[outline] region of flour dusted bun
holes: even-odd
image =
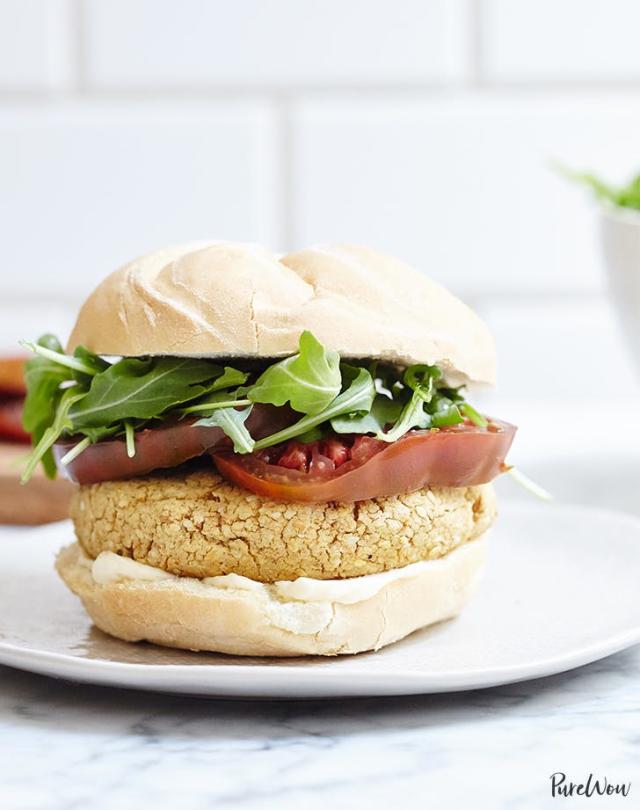
[[[173,577],[165,573],[165,580],[128,579],[101,584],[94,579],[91,562],[76,543],[63,549],[58,558],[57,568],[64,581],[81,599],[92,620],[103,631],[127,641],[145,640],[168,647],[254,656],[336,655],[378,649],[402,638],[418,629],[458,614],[470,595],[485,556],[485,540],[479,539],[464,544],[442,558],[421,564],[413,572],[398,578],[385,579],[381,587],[368,588],[361,600],[353,602],[285,600],[273,597],[263,586],[252,589],[215,587],[197,579]]]
[[[183,245],[153,253],[136,260],[108,276],[91,295],[82,308],[68,344],[69,352],[80,344],[101,355],[174,355],[216,357],[277,357],[296,353],[300,333],[307,328],[324,344],[347,358],[378,358],[402,364],[425,363],[443,366],[451,385],[468,381],[492,383],[495,377],[495,354],[493,342],[485,325],[473,311],[438,284],[398,260],[367,248],[347,245],[312,247],[280,258],[262,247],[246,244],[215,242]]]

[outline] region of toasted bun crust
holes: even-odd
[[[310,248],[279,258],[265,249],[247,244],[219,242],[178,246],[141,257],[108,276],[91,295],[82,308],[68,344],[69,352],[82,345],[99,354],[132,356],[153,355],[276,357],[296,353],[300,333],[307,328],[324,344],[347,358],[375,357],[401,364],[424,363],[441,365],[452,385],[469,381],[493,384],[495,377],[495,349],[486,326],[473,311],[438,284],[398,260],[366,248],[347,245]]]
[[[57,561],[58,571],[70,589],[79,596],[95,624],[105,632],[127,641],[146,640],[160,645],[184,649],[254,656],[334,655],[374,650],[398,640],[418,629],[458,614],[469,596],[484,559],[486,543],[479,539],[465,544],[445,557],[428,563],[417,575],[390,581],[371,597],[352,604],[324,602],[282,602],[253,591],[222,589],[208,586],[193,578],[155,582],[130,581],[106,585],[95,583],[78,544],[62,549]]]

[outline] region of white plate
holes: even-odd
[[[207,696],[288,698],[387,695],[444,692],[488,687],[562,672],[596,660],[640,642],[640,520],[620,514],[584,508],[506,503],[491,537],[488,567],[480,588],[460,618],[426,629],[379,652],[338,658],[261,659],[176,651],[145,644],[128,644],[109,637],[92,627],[78,600],[66,590],[51,567],[56,549],[72,539],[72,528],[66,523],[35,530],[7,528],[0,530],[0,663],[39,673],[97,684]]]

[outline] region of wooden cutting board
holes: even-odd
[[[23,460],[29,452],[29,446],[20,444],[0,443],[0,523],[5,524],[37,525],[60,520],[68,516],[69,500],[75,486],[60,477],[53,481],[48,480],[39,468],[29,483],[25,485],[20,484],[20,476],[23,465]]]

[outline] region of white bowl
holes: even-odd
[[[606,206],[601,209],[600,226],[603,253],[608,274],[609,287],[617,310],[622,329],[636,363],[636,367],[640,372],[640,211]]]

